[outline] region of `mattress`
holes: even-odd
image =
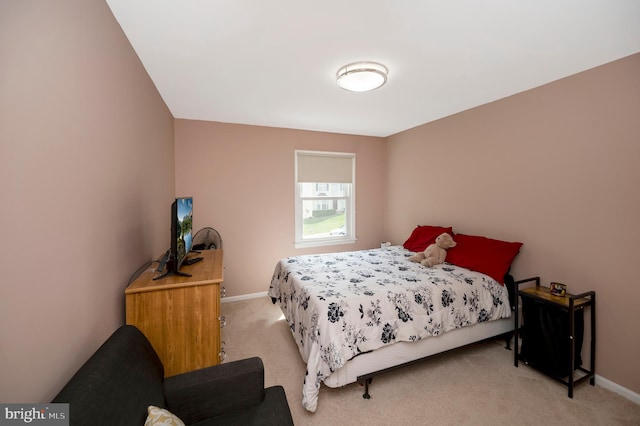
[[[302,358],[307,365],[307,373],[303,387],[303,404],[308,411],[315,411],[321,382],[331,386],[339,386],[355,381],[362,371],[376,371],[391,361],[396,365],[399,359],[424,356],[406,355],[407,348],[435,345],[440,336],[478,324],[484,326],[469,334],[487,335],[479,329],[490,328],[483,324],[512,316],[507,288],[487,275],[446,263],[428,268],[408,260],[413,253],[398,245],[386,248],[319,255],[305,255],[283,259],[276,265],[268,293],[283,311]],[[447,337],[444,351],[462,344],[452,337]],[[366,364],[377,357],[369,354],[379,352],[383,355],[372,366]],[[460,339],[464,344],[468,343],[469,336]],[[383,354],[383,349],[393,354],[388,356]]]

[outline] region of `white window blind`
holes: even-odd
[[[314,182],[337,183],[353,183],[353,170],[354,154],[344,153],[327,153],[311,151],[296,151],[297,165],[297,183]]]

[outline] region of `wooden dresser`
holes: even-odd
[[[192,265],[182,267],[180,271],[192,274],[191,278],[171,275],[155,281],[152,279],[159,275],[155,264],[149,267],[125,289],[126,309],[126,323],[137,327],[144,333],[158,354],[165,368],[165,377],[220,363],[220,287],[223,281],[223,250],[205,250],[198,254],[190,254],[189,257],[203,257],[203,260]]]

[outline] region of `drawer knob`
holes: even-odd
[[[221,350],[218,355],[219,357],[219,362],[223,362],[226,359],[227,355],[225,349],[225,345],[226,345],[224,341],[221,341]]]

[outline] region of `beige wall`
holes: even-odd
[[[640,235],[640,58],[638,54],[619,61],[389,137],[387,224],[389,239],[400,244],[415,224],[453,225],[455,231],[523,242],[523,247],[511,270],[517,279],[539,275],[546,284],[552,280],[566,283],[573,294],[594,289],[597,293],[597,374],[637,393],[640,393],[640,338],[636,329],[640,321],[637,272]]]
[[[383,236],[383,215],[386,196],[386,141],[381,138],[368,137],[186,120],[176,120],[175,128],[176,164],[176,191],[178,195],[190,195],[194,197],[194,230],[210,225],[222,234],[225,253],[225,285],[228,297],[267,291],[273,271],[278,260],[287,256],[320,252],[353,250],[378,247]],[[294,149],[356,152],[356,228],[358,240],[356,244],[307,249],[294,249]]]
[[[124,319],[124,289],[131,274],[144,262],[159,254],[168,243],[169,205],[174,194],[173,119],[104,1],[100,0],[66,0],[62,1],[0,1],[0,203],[0,262],[2,273],[0,288],[0,402],[47,402]]]

